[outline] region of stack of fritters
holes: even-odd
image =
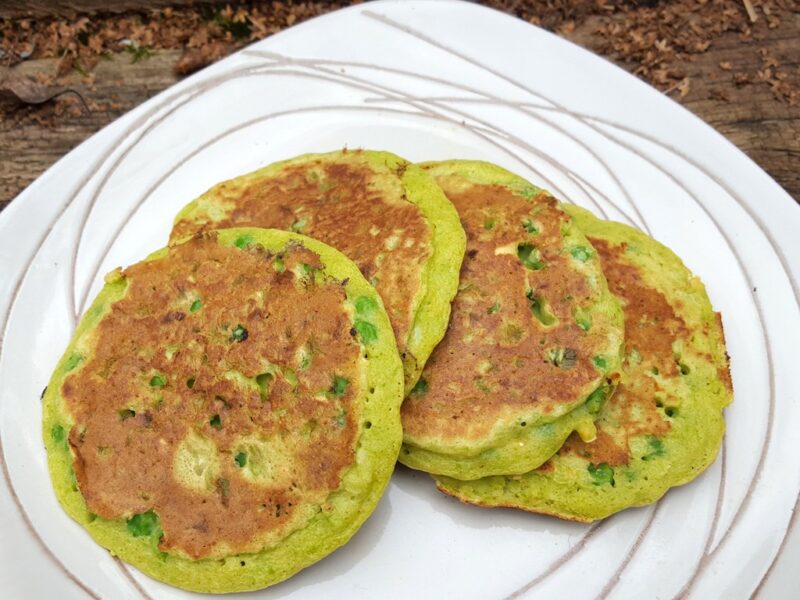
[[[466,160],[423,164],[456,206],[469,239],[448,333],[432,355],[419,382],[402,407],[404,443],[399,460],[408,466],[433,473],[440,491],[481,506],[513,507],[579,521],[593,521],[628,507],[655,502],[671,487],[689,482],[715,460],[724,432],[723,409],[733,398],[720,316],[714,312],[702,284],[669,249],[629,226],[600,220],[578,206],[562,205],[545,192],[497,166]]]
[[[482,506],[509,506],[585,522],[659,499],[669,487],[686,483],[714,461],[724,430],[722,410],[733,398],[721,324],[701,284],[672,252],[644,234],[561,202],[518,176],[488,163],[469,161],[412,164],[390,153],[358,150],[301,156],[217,185],[184,208],[176,218],[169,246],[127,269],[115,271],[85,315],[46,389],[43,432],[56,494],[65,508],[103,546],[157,579],[195,591],[223,592],[256,589],[281,581],[345,543],[373,511],[397,461],[432,474],[443,492]]]

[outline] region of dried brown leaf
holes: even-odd
[[[16,108],[25,105],[37,105],[45,103],[66,93],[75,94],[82,102],[85,108],[85,103],[82,97],[76,90],[61,86],[48,85],[29,77],[13,73],[6,73],[0,77],[0,104],[6,110]]]

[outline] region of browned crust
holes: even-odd
[[[161,550],[179,550],[194,558],[206,557],[221,543],[235,553],[259,550],[262,537],[292,526],[303,505],[322,502],[340,483],[341,474],[353,462],[358,416],[354,399],[358,397],[360,344],[351,337],[351,320],[344,308],[345,291],[338,281],[314,281],[314,273],[301,277],[292,272],[303,264],[320,268],[319,256],[300,246],[291,247],[282,258],[286,270],[277,272],[275,258],[257,249],[243,251],[218,245],[214,236],[202,236],[170,249],[168,258],[137,264],[122,272],[130,287],[97,327],[94,347],[83,368],[65,379],[61,392],[75,423],[68,438],[74,454],[76,479],[90,512],[111,520],[155,509],[163,530]],[[214,444],[222,467],[206,492],[193,490],[175,479],[172,464],[178,445],[191,431]],[[242,435],[282,441],[287,453],[276,462],[285,472],[278,478],[258,484],[247,478],[234,458]],[[296,390],[290,376],[275,374],[265,393],[220,376],[233,370],[254,382],[259,374],[267,372],[268,363],[297,374]],[[334,375],[348,379],[346,391],[334,396],[329,393]],[[314,356],[306,369],[297,364],[300,348],[310,349]],[[198,298],[202,308],[191,310]]]
[[[436,178],[458,211],[467,236],[467,252],[462,266],[460,290],[454,301],[448,331],[431,356],[422,374],[429,390],[424,394],[412,394],[402,406],[404,431],[410,439],[434,435],[438,440],[484,438],[510,409],[522,415],[538,412],[548,415],[565,403],[574,405],[578,390],[602,379],[591,359],[608,340],[591,330],[585,333],[575,322],[574,308],[585,303],[592,293],[586,277],[571,266],[572,257],[565,251],[561,228],[570,218],[550,195],[542,194],[530,202],[503,185],[454,185],[446,178]],[[545,269],[526,268],[516,254],[519,243],[538,247]],[[553,325],[544,324],[533,314],[531,293],[558,319]],[[559,365],[552,361],[552,351],[566,352],[571,358]],[[529,233],[523,224],[531,220],[539,232]]]
[[[730,357],[726,349],[724,353],[724,364],[718,367],[717,371],[720,378],[723,382],[729,395],[733,395],[733,389],[732,378],[730,370]],[[716,312],[715,313],[715,319],[720,337],[720,341],[723,347],[727,347],[725,340],[725,334],[721,314]]]
[[[277,175],[255,179],[243,185],[236,180],[220,184],[213,193],[236,205],[222,221],[196,222],[190,217],[176,223],[171,234],[171,240],[178,240],[199,231],[231,227],[257,227],[295,230],[335,247],[352,260],[380,294],[390,319],[401,354],[405,352],[407,339],[414,316],[413,300],[421,284],[421,271],[432,255],[431,232],[419,208],[407,201],[400,180],[407,165],[401,164],[395,171],[396,178],[392,182],[397,188],[391,193],[376,187],[377,176],[369,166],[353,162],[339,163],[322,158],[299,165],[287,167]],[[358,150],[348,152],[348,156],[363,154]]]

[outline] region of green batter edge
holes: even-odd
[[[93,332],[116,301],[124,297],[128,285],[125,278],[111,276],[82,319],[73,338],[57,366],[45,392],[43,410],[43,433],[51,476],[57,498],[69,515],[86,529],[100,545],[153,578],[181,588],[198,592],[222,593],[260,589],[284,580],[345,544],[374,510],[392,474],[402,439],[399,410],[403,395],[403,373],[391,327],[380,298],[353,263],[338,251],[308,237],[283,231],[254,228],[238,228],[217,231],[219,245],[232,247],[243,237],[271,252],[280,252],[291,242],[299,243],[321,256],[325,274],[339,280],[350,279],[345,288],[349,302],[366,295],[380,306],[369,318],[378,331],[377,340],[363,347],[367,356],[366,383],[361,400],[361,414],[354,463],[343,475],[341,487],[327,498],[332,509],[320,512],[280,542],[257,553],[231,555],[223,559],[193,560],[160,552],[157,547],[159,533],[146,537],[132,537],[125,519],[109,520],[94,516],[88,509],[76,483],[73,468],[73,457],[66,440],[74,422],[60,393],[63,381],[69,372],[79,368],[72,356],[91,352]],[[150,254],[146,261],[160,260],[168,255],[169,247]]]
[[[491,475],[512,475],[523,474],[543,464],[559,449],[570,434],[578,429],[591,431],[598,412],[604,403],[613,393],[622,368],[624,317],[618,301],[608,288],[596,252],[583,264],[600,275],[598,282],[602,299],[587,312],[593,321],[600,321],[600,315],[610,325],[609,332],[616,330],[618,335],[609,337],[609,349],[602,354],[607,357],[606,381],[597,388],[592,384],[570,404],[562,405],[561,411],[545,415],[535,412],[513,420],[499,423],[495,430],[479,444],[462,445],[438,444],[431,440],[416,440],[406,434],[399,460],[405,466],[437,475],[443,475],[462,480],[472,480]],[[451,173],[459,175],[476,184],[505,186],[528,201],[544,191],[521,177],[494,164],[481,161],[453,160],[439,162],[419,163],[419,167],[429,172],[444,175]],[[565,246],[591,246],[577,223],[572,222],[563,231]],[[567,205],[559,204],[562,209],[567,209]]]
[[[219,205],[219,200],[225,203],[225,197],[218,198],[216,194],[225,194],[221,186],[229,186],[233,183],[239,186],[258,180],[272,177],[287,167],[304,165],[313,161],[344,162],[355,157],[376,171],[402,171],[400,178],[408,201],[418,207],[431,230],[432,238],[432,255],[424,266],[420,278],[420,287],[413,299],[410,312],[413,316],[406,341],[406,354],[403,358],[406,394],[415,385],[430,354],[445,334],[449,320],[451,303],[458,289],[460,270],[466,248],[466,237],[455,208],[432,178],[424,170],[396,155],[385,151],[361,150],[302,155],[288,160],[277,162],[214,187],[184,207],[175,218],[174,223],[198,218],[219,221],[227,216],[227,208]]]
[[[723,332],[717,325],[717,318],[702,283],[690,273],[679,257],[666,247],[632,227],[598,219],[587,210],[567,205],[567,209],[587,235],[616,244],[626,243],[646,282],[672,299],[681,299],[681,315],[693,333],[692,354],[684,353],[681,359],[689,368],[689,373],[680,377],[686,392],[681,394],[680,414],[673,419],[671,431],[661,438],[666,452],[655,459],[632,449],[630,463],[625,467],[614,467],[614,485],[597,482],[588,470],[589,461],[572,455],[554,457],[552,472],[533,472],[516,477],[488,477],[474,481],[462,481],[446,477],[435,477],[438,489],[466,502],[488,507],[512,507],[581,522],[589,522],[607,517],[626,508],[651,504],[663,496],[669,488],[688,483],[713,463],[718,453],[725,430],[723,408],[732,402],[732,395],[720,377],[719,371],[728,369]],[[635,444],[645,446],[641,438],[633,438]],[[711,360],[702,360],[701,353],[707,353]]]

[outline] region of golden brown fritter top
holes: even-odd
[[[267,542],[301,526],[339,485],[342,474],[353,463],[359,416],[355,399],[360,395],[360,345],[354,336],[343,283],[322,276],[319,256],[299,245],[290,246],[283,255],[272,256],[262,250],[219,246],[214,235],[205,234],[171,248],[167,257],[137,264],[122,272],[129,285],[124,297],[113,304],[95,331],[95,344],[81,369],[65,379],[61,392],[75,422],[69,437],[78,485],[90,511],[106,519],[128,518],[154,509],[163,531],[160,549],[199,558],[259,550]]]

